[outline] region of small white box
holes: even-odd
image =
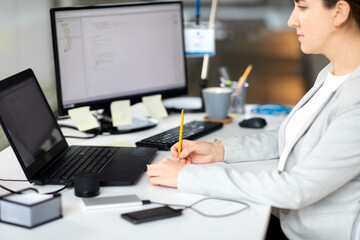
[[[60,218],[62,217],[61,200],[61,194],[41,194],[34,192],[30,192],[28,188],[21,191],[21,194],[10,194],[0,197],[0,221],[2,222],[11,224],[28,228],[32,228],[46,223]]]

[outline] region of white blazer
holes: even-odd
[[[186,165],[179,174],[178,181],[178,189],[183,192],[187,192],[225,197],[255,202],[273,206],[280,209],[280,218],[282,229],[289,239],[350,239],[355,220],[360,210],[360,65],[329,99],[308,124],[303,127],[296,142],[287,158],[284,170],[281,174],[275,169],[271,171],[264,171],[256,175],[250,172],[240,173],[233,169],[210,164],[202,165]],[[269,131],[254,135],[221,139],[225,148],[225,163],[231,163],[245,161],[252,161],[279,158],[285,146],[285,129],[288,122],[295,112],[309,100],[323,84],[333,65],[329,64],[320,72],[314,85],[295,107],[282,124],[279,130]]]

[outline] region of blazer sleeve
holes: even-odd
[[[249,161],[266,160],[279,158],[278,141],[278,128],[264,132],[255,134],[242,136],[236,136],[228,138],[220,139],[224,145],[225,151],[224,162],[229,163],[242,162]]]
[[[259,174],[255,174],[250,172],[240,172],[228,167],[222,167],[210,164],[206,165],[186,165],[179,174],[178,181],[178,187],[180,191],[208,195],[220,196],[245,200],[269,205],[280,208],[297,209],[307,206],[331,194],[357,177],[360,173],[360,130],[360,104],[344,109],[334,117],[322,135],[321,139],[304,159],[297,159],[298,163],[294,165],[291,169],[279,174],[275,169],[272,171],[263,171]],[[250,150],[255,157],[255,150],[261,151],[260,147],[259,149]],[[241,155],[240,151],[237,155]]]

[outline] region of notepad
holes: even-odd
[[[132,124],[132,117],[130,105],[130,100],[123,100],[121,101],[116,101],[112,102],[110,106],[111,110],[112,122],[113,126],[115,127],[119,126]]]
[[[43,201],[50,199],[53,197],[52,195],[40,194],[33,192],[35,193],[17,194],[11,195],[3,199],[17,203],[23,204],[30,205]]]
[[[142,100],[146,107],[151,117],[156,119],[159,118],[163,118],[168,116],[168,114],[162,102],[162,99],[160,94],[156,94],[158,95],[147,96],[142,98]]]
[[[79,131],[84,131],[95,128],[99,127],[99,124],[96,118],[91,114],[89,106],[85,106],[83,107],[75,108],[68,111],[68,113],[71,119],[72,119]]]
[[[122,140],[119,140],[106,144],[106,146],[117,147],[136,147],[134,143],[130,143]]]

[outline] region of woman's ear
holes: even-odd
[[[337,28],[338,27],[342,25],[348,21],[350,17],[350,10],[351,10],[350,6],[347,1],[341,0],[339,1],[338,1],[333,9],[334,11],[334,24]]]

